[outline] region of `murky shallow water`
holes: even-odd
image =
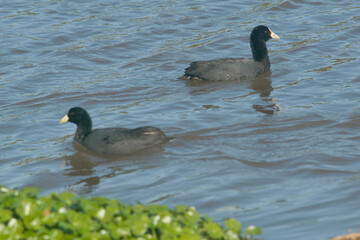
[[[0,104],[1,108],[0,183],[10,187],[36,186],[42,188],[44,193],[67,190],[86,195],[102,195],[129,203],[141,202],[145,204],[155,203],[173,206],[177,204],[194,205],[201,213],[206,213],[219,221],[227,217],[235,217],[246,225],[255,224],[263,228],[265,239],[324,239],[359,228],[360,138],[360,73],[359,69],[360,5],[358,1],[331,1],[323,2],[301,1],[217,1],[110,1],[4,1],[0,8],[1,31],[0,38]],[[71,124],[58,125],[59,120],[71,106],[82,106],[90,112],[95,127],[121,126],[130,127],[149,125],[160,127],[170,136],[176,136],[176,141],[129,156],[113,159],[90,155],[71,144],[75,126]],[[248,40],[251,29],[258,24],[265,24],[282,38],[268,42],[273,71],[251,81],[197,84],[177,79],[191,61],[230,57],[250,57]]]

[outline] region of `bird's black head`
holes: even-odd
[[[272,38],[276,39],[280,38],[267,27],[263,25],[259,25],[252,30],[250,37],[250,45],[252,50],[253,58],[254,60],[259,62],[264,61],[268,62],[266,64],[270,66],[270,64],[268,58],[268,53],[266,45],[266,41],[267,41]]]
[[[60,123],[64,123],[68,121],[73,123],[79,126],[85,126],[91,129],[91,125],[92,125],[90,116],[86,110],[80,107],[74,107],[70,109],[69,109],[68,113],[61,119]]]
[[[258,40],[266,42],[267,41],[272,38],[277,39],[279,39],[280,38],[267,27],[263,25],[258,25],[260,26],[255,27],[252,31],[250,36],[251,40]]]

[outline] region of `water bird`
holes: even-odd
[[[90,116],[86,110],[80,107],[74,107],[69,109],[66,115],[61,119],[60,123],[70,122],[76,124],[77,126],[76,132],[73,140],[91,151],[101,154],[114,155],[123,155],[132,153],[151,146],[164,143],[170,140],[159,128],[149,126],[145,126],[132,129],[124,128],[110,128],[92,129],[92,121]]]
[[[279,36],[274,33],[267,27],[263,25],[254,27],[250,35],[250,44],[252,52],[252,58],[228,58],[206,61],[202,61],[192,62],[189,67],[185,69],[185,74],[182,78],[194,80],[221,81],[234,80],[238,80],[252,78],[270,70],[270,63],[266,42],[270,39],[279,39]]]

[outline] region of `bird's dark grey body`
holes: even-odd
[[[119,128],[109,128],[95,129],[90,132],[86,137],[82,139],[74,138],[74,140],[80,143],[87,148],[97,153],[104,154],[108,154],[123,155],[132,153],[139,150],[144,149],[150,146],[164,143],[168,141],[168,139],[165,135],[160,129],[153,127],[140,127],[135,129]]]
[[[191,63],[190,67],[185,70],[186,76],[192,78],[196,77],[202,80],[215,81],[224,81],[239,80],[254,77],[270,69],[270,62],[268,58],[265,58],[263,61],[259,62],[251,58],[226,58],[222,59],[207,61],[200,61]]]

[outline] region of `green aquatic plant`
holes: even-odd
[[[91,240],[102,239],[130,239],[145,240],[176,239],[185,240],[218,239],[229,240],[252,239],[261,235],[261,229],[253,226],[248,227],[243,234],[241,223],[233,218],[226,219],[224,228],[206,216],[201,216],[194,207],[179,205],[172,209],[166,206],[156,205],[145,206],[141,204],[131,205],[123,204],[116,200],[102,197],[77,197],[73,194],[68,192],[51,194],[46,196],[38,196],[38,188],[25,188],[21,190],[10,189],[0,185],[0,239],[43,239],[60,240],[87,239]]]

